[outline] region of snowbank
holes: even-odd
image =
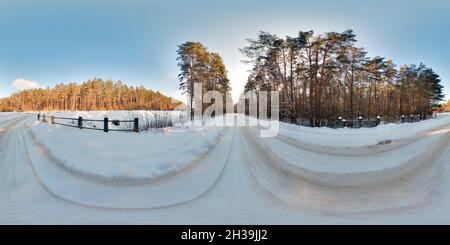
[[[44,124],[33,120],[29,124],[35,143],[41,145],[56,164],[73,173],[95,180],[118,183],[131,183],[154,182],[166,177],[179,173],[191,167],[208,152],[219,139],[224,129],[214,127],[172,128],[156,133],[152,132],[132,133],[116,132],[106,133],[99,131],[86,130],[56,125]],[[92,112],[88,114],[95,116]]]
[[[323,128],[312,129],[299,126],[282,124],[281,129],[281,136],[272,138],[258,138],[257,128],[247,130],[249,138],[253,138],[254,144],[258,144],[272,157],[272,161],[276,168],[280,168],[311,182],[336,187],[351,187],[374,186],[401,179],[402,177],[431,165],[450,142],[450,118],[447,113],[437,119],[424,121],[418,123],[398,125],[394,124],[382,125],[376,128],[360,129],[346,129],[338,130]],[[376,142],[382,139],[393,140],[386,146],[378,146]],[[306,148],[303,140],[312,144]],[[384,147],[383,152],[376,147]],[[318,132],[314,138],[312,132]],[[292,140],[286,140],[282,137],[287,137]],[[286,134],[290,128],[289,136]],[[328,146],[322,150],[323,145]]]
[[[414,123],[407,123],[397,124],[393,123],[387,124],[383,124],[374,128],[361,128],[357,129],[349,128],[344,128],[334,129],[325,127],[319,128],[315,128],[307,127],[284,123],[280,123],[279,135],[285,137],[299,141],[303,143],[314,145],[327,146],[338,148],[341,147],[361,147],[377,145],[381,142],[388,140],[399,140],[414,136],[414,134],[440,127],[450,123],[450,113],[438,114],[438,118],[426,120]]]
[[[345,159],[341,155],[327,154],[305,149],[280,138],[260,138],[256,128],[240,127],[226,129],[219,141],[196,166],[173,177],[149,184],[127,185],[88,180],[79,174],[72,174],[50,160],[40,144],[36,144],[29,133],[39,130],[70,130],[90,136],[82,139],[88,144],[105,142],[91,141],[91,134],[96,132],[69,128],[63,129],[46,124],[34,125],[34,115],[28,122],[28,127],[21,121],[5,131],[5,135],[0,138],[0,159],[2,171],[0,171],[0,208],[5,211],[0,216],[4,223],[47,223],[51,224],[68,223],[106,223],[181,224],[190,223],[227,224],[246,223],[269,224],[304,223],[319,224],[382,223],[386,224],[423,223],[440,224],[449,222],[450,168],[448,162],[450,155],[448,126],[423,131],[411,130],[422,137],[411,141],[411,134],[405,133],[406,139],[394,140],[390,145],[400,141],[406,142],[403,146],[372,154],[365,154],[360,147],[348,147],[346,152],[358,152]],[[363,187],[340,187],[341,183],[360,184],[351,179],[359,174],[358,179],[383,181],[384,173],[400,174],[393,182]],[[184,134],[196,129],[175,127],[164,131],[164,134]],[[131,133],[107,133],[98,132],[100,137],[112,138],[116,135],[138,135]],[[336,181],[338,185],[325,186],[323,181]],[[393,161],[386,161],[387,154],[392,154]],[[83,151],[80,155],[91,154],[91,147],[88,151]],[[302,172],[303,167],[316,172]],[[207,127],[198,132],[208,134]],[[154,133],[141,133],[151,138]],[[41,136],[45,140],[47,132],[42,132]],[[347,129],[356,133],[360,129]],[[394,170],[382,173],[384,169]],[[63,140],[69,142],[70,137]]]
[[[139,209],[156,209],[172,207],[188,203],[200,198],[212,189],[218,181],[224,170],[229,156],[232,139],[232,131],[225,130],[218,143],[200,161],[196,166],[175,176],[157,182],[133,184],[134,185],[94,181],[87,180],[82,174],[73,174],[58,166],[43,148],[40,144],[36,144],[32,136],[26,132],[32,129],[26,129],[24,133],[24,139],[29,158],[34,171],[41,184],[54,196],[69,202],[84,206],[100,208],[108,208],[132,210]]]

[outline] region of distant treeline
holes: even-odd
[[[256,39],[248,39],[249,45],[240,50],[247,58],[246,62],[252,64],[253,68],[245,87],[245,91],[280,91],[280,116],[282,120],[314,126],[319,126],[324,120],[334,120],[340,116],[347,119],[354,119],[360,116],[372,119],[379,115],[386,119],[413,114],[430,115],[434,110],[438,109],[444,96],[440,78],[432,69],[422,64],[418,65],[404,65],[397,69],[395,63],[383,57],[368,57],[364,49],[356,46],[356,37],[352,29],[341,33],[331,32],[316,36],[312,31],[304,32],[300,31],[297,36],[282,38],[266,32],[261,32]]]
[[[68,110],[72,111],[77,110],[87,111],[96,110],[172,110],[182,103],[162,94],[145,88],[141,86],[139,87],[128,86],[120,81],[114,82],[110,80],[104,81],[101,79],[92,79],[79,84],[75,83],[63,84],[59,84],[52,88],[43,88],[23,90],[17,92],[6,98],[0,99],[0,111],[34,111],[47,110],[51,111],[56,110]]]

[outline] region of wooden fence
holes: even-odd
[[[135,132],[139,132],[139,118],[134,118],[134,120],[111,120],[106,117],[103,119],[84,119],[81,117],[75,118],[61,117],[57,117],[53,115],[39,114],[37,116],[38,121],[47,122],[49,119],[51,124],[53,124],[65,126],[79,128],[79,129],[100,130],[106,132],[112,131]],[[116,126],[120,126],[121,123],[127,123],[131,124],[132,122],[133,127],[129,129],[125,128],[110,128],[110,124]],[[100,123],[103,122],[103,127],[98,127],[88,126],[83,122],[96,122]],[[73,124],[70,124],[70,121],[77,122]]]

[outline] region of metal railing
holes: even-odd
[[[413,123],[433,118],[433,115],[407,115],[409,116],[401,115],[403,116],[391,117],[384,117],[380,116],[375,119],[366,119],[361,116],[356,119],[347,119],[343,117],[338,117],[334,119],[323,119],[319,121],[320,127],[341,128],[366,128],[375,127],[381,124],[386,123]],[[295,124],[304,126],[311,127],[309,119],[307,120],[302,120]]]
[[[81,129],[96,130],[107,132],[113,131],[132,132],[139,132],[139,118],[134,118],[134,120],[111,120],[106,117],[103,119],[85,119],[81,117],[75,118],[59,117],[52,115],[40,114],[40,112],[37,116],[37,121],[48,122],[50,119],[50,123],[63,126],[72,127]],[[120,126],[121,123],[127,123],[131,124],[132,122],[133,127],[129,129],[125,128],[111,128],[109,124],[113,124],[115,126]],[[95,122],[99,123],[103,122],[103,127],[96,127],[95,125],[91,126],[86,126],[85,122]],[[72,124],[69,122],[72,121]],[[62,120],[63,122],[59,121]]]

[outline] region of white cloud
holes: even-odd
[[[40,88],[41,86],[38,82],[21,78],[19,78],[17,79],[11,83],[11,86],[16,89],[19,90],[23,90],[36,88]]]

